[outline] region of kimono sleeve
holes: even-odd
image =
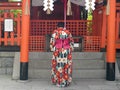
[[[74,41],[71,33],[69,34],[70,42],[70,47],[72,50],[73,52],[74,50]]]
[[[55,39],[56,33],[54,31],[52,35],[51,34],[50,45],[50,49],[51,51],[55,51],[55,46],[54,48],[55,44]]]

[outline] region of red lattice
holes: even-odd
[[[35,51],[45,51],[45,36],[30,36],[29,45],[29,51],[32,51],[30,52]]]
[[[30,35],[44,35],[51,34],[53,31],[54,30],[57,28],[57,23],[60,22],[64,22],[61,20],[31,20],[31,26]],[[87,20],[67,20],[66,24],[66,28],[71,32],[73,36],[80,36],[81,35],[82,36],[87,35],[87,30],[88,28],[87,24]]]
[[[45,36],[50,34],[51,35],[54,29],[55,30],[57,27],[57,23],[60,22],[64,22],[61,20],[31,20],[31,24],[30,37],[30,46],[29,50],[32,51],[45,51],[45,47],[46,47],[45,45],[46,39],[44,39]],[[92,40],[92,44],[91,42],[90,44],[86,36],[88,32],[87,32],[89,28],[92,28],[92,24],[91,26],[89,25],[88,24],[88,23],[92,23],[91,21],[83,20],[67,20],[66,24],[66,28],[71,32],[73,37],[80,36],[85,36],[84,47],[85,50],[83,51],[99,51],[100,48],[99,43],[100,45],[99,41],[100,41],[98,37],[90,37],[89,36],[90,40]],[[75,39],[75,42],[79,42],[79,40],[77,39]]]
[[[96,51],[100,51],[100,37],[98,36],[85,36],[84,39],[84,51],[88,52],[89,51],[93,51],[91,52]]]

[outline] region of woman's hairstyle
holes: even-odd
[[[58,22],[57,27],[64,27],[64,22]]]

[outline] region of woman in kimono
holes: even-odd
[[[72,54],[74,42],[71,34],[68,30],[64,29],[64,24],[63,22],[59,22],[57,26],[57,29],[53,31],[50,42],[50,48],[52,52],[53,50],[52,64],[51,77],[52,83],[58,86],[59,87],[65,87],[69,86],[72,80]]]

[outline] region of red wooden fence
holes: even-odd
[[[30,37],[30,51],[45,51],[46,43],[46,37],[44,36],[48,35],[51,35],[54,29],[55,31],[57,23],[63,21],[61,20],[31,20],[31,24]],[[73,37],[76,36],[83,36],[84,38],[84,48],[83,48],[84,50],[82,51],[94,51],[92,52],[96,51],[100,51],[100,43],[101,37],[99,36],[88,36],[89,34],[88,29],[93,27],[93,25],[89,26],[91,25],[88,25],[88,22],[91,22],[92,24],[92,21],[82,20],[67,20],[66,24],[66,28],[72,33]],[[78,43],[78,40],[76,40],[74,41]],[[48,44],[47,46],[49,46]]]
[[[8,46],[15,46],[13,45],[20,46],[21,30],[20,32],[21,28],[21,25],[20,20],[21,22],[20,14],[17,15],[17,17],[14,17],[13,13],[4,13],[4,15],[1,15],[0,18],[0,46],[3,42],[4,46],[10,45]],[[9,32],[10,31],[4,31],[4,20],[7,19],[13,19],[13,31]]]
[[[31,20],[30,31],[30,35],[29,48],[30,52],[45,52],[46,50],[46,44],[47,38],[46,40],[46,35],[51,35],[54,29],[56,29],[56,27],[57,23],[63,21],[61,20]],[[17,16],[18,17],[14,17],[13,13],[4,13],[4,15],[1,15],[0,18],[0,45],[9,46],[20,46],[20,41],[22,37],[21,34],[21,17],[19,13]],[[100,36],[94,36],[88,32],[91,27],[92,29],[93,25],[88,25],[88,22],[92,23],[92,21],[82,20],[67,20],[66,24],[66,28],[69,29],[73,36],[73,37],[76,36],[83,36],[84,38],[84,46],[83,51],[100,51],[100,43],[101,39]],[[4,20],[7,19],[13,19],[14,22],[13,31],[10,32],[4,31]],[[78,43],[78,40],[76,40],[74,41]],[[47,46],[49,46],[48,44]],[[90,35],[92,36],[89,36]]]

